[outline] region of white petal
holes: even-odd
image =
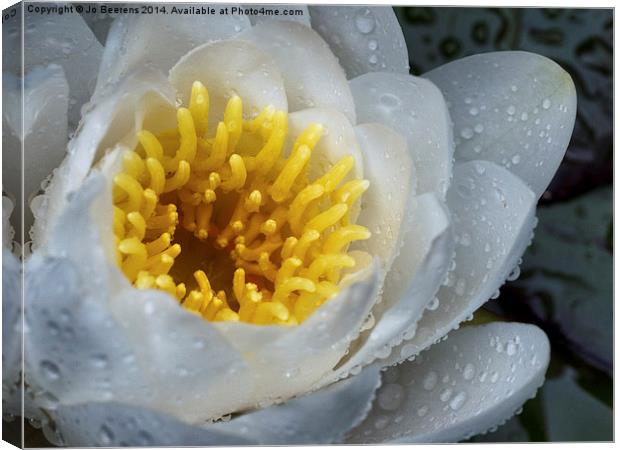
[[[54,63],[46,67],[35,67],[25,77],[22,96],[22,85],[18,78],[9,73],[4,73],[3,86],[5,94],[3,120],[4,129],[3,136],[3,164],[5,168],[4,174],[3,187],[14,199],[22,198],[22,181],[23,181],[23,197],[27,203],[42,188],[42,183],[60,163],[65,155],[68,136],[67,114],[68,106],[68,87],[62,67]],[[21,238],[22,200],[15,202],[16,208],[13,220]],[[27,207],[23,213],[24,221],[24,228],[27,232],[33,224],[33,214]],[[22,162],[22,142],[24,153]],[[22,163],[24,168],[22,180]]]
[[[473,161],[455,166],[454,183],[447,195],[447,202],[452,215],[453,225],[457,243],[454,262],[455,268],[438,293],[439,306],[425,312],[419,323],[415,337],[394,350],[401,360],[416,354],[454,329],[493,295],[519,262],[522,254],[531,241],[535,218],[536,198],[532,191],[518,178],[499,166],[485,161]]]
[[[319,5],[310,7],[312,26],[329,44],[333,52],[339,59],[347,74],[349,79],[371,71],[381,71],[401,73],[405,74],[409,73],[409,59],[406,45],[402,30],[392,7],[386,6],[354,6]]]
[[[239,386],[238,394],[232,394],[227,387],[232,379],[244,385],[251,369],[249,361],[231,345],[217,328],[197,315],[180,308],[177,300],[160,291],[133,289],[127,284],[127,288],[111,299],[110,308],[136,352],[136,362],[148,380],[147,397],[131,403],[150,407],[175,416],[186,422],[196,424],[233,412],[240,407],[239,395],[250,395],[246,390],[246,386]],[[119,401],[126,401],[119,397],[114,397]],[[246,396],[241,401],[247,402]]]
[[[515,414],[525,401],[532,397],[543,382],[549,359],[549,342],[543,331],[532,325],[513,323],[494,323],[483,326],[466,327],[454,333],[444,342],[440,343],[418,356],[414,362],[408,362],[388,370],[383,376],[383,387],[379,390],[373,409],[365,422],[352,433],[349,443],[398,442],[402,443],[423,442],[455,442],[486,431],[502,423]]]
[[[369,411],[376,390],[380,383],[380,374],[377,366],[365,370],[357,376],[341,381],[321,390],[276,406],[249,413],[228,422],[222,422],[212,425],[210,429],[241,433],[242,436],[257,442],[261,445],[274,445],[325,444],[341,442],[346,432],[361,422]]]
[[[205,427],[195,426],[182,422],[175,418],[158,412],[121,403],[98,403],[94,402],[68,406],[63,405],[51,413],[56,427],[62,438],[58,445],[73,447],[138,447],[171,446],[175,447],[186,446],[214,446],[251,445],[255,443],[237,434],[231,434]]]
[[[40,386],[64,404],[75,404],[87,401],[123,401],[168,412],[191,423],[197,423],[233,412],[281,401],[293,395],[309,391],[341,358],[369,312],[377,292],[377,263],[368,269],[366,277],[344,290],[299,327],[260,327],[244,324],[209,323],[179,307],[176,301],[162,292],[133,290],[115,265],[113,254],[110,181],[95,172],[82,184],[81,189],[72,195],[66,208],[54,227],[46,249],[47,257],[38,255],[29,260],[28,302],[41,308],[31,308],[28,325],[38,330],[30,338],[29,364],[33,385]],[[45,321],[51,315],[77,339],[60,345]],[[101,162],[103,166],[111,166],[117,151]],[[238,384],[238,390],[227,390],[232,376]],[[106,355],[106,370],[101,369],[101,354]],[[53,289],[46,288],[59,279],[64,281]],[[52,297],[48,304],[43,302],[42,296]]]
[[[252,25],[273,20],[282,20],[295,21],[310,27],[310,14],[306,5],[300,4],[264,4],[253,3],[241,5],[244,8],[248,8],[259,12],[259,14],[252,14],[248,16]],[[262,9],[265,9],[264,14],[260,14]]]
[[[314,123],[322,124],[324,128],[323,135],[313,151],[308,170],[309,178],[313,180],[321,176],[334,164],[344,157],[350,155],[355,158],[355,177],[359,179],[364,178],[364,160],[352,125],[346,116],[336,110],[313,108],[291,113],[288,117],[288,133],[285,148],[290,149],[298,136],[309,126]]]
[[[61,67],[55,64],[44,68],[35,68],[26,76],[24,90],[24,197],[27,202],[42,188],[42,183],[51,176],[53,170],[59,166],[66,154],[68,135],[68,127],[67,116],[69,96],[69,88]],[[29,207],[24,212],[24,229],[29,230],[32,225],[34,218]]]
[[[7,195],[11,202],[11,211],[16,210],[10,217],[10,222],[18,234],[18,238],[21,242],[22,216],[22,185],[23,181],[22,160],[22,121],[23,117],[22,98],[22,78],[7,72],[2,72],[3,95],[2,130],[2,185],[3,193]]]
[[[241,33],[237,38],[247,40],[272,56],[282,74],[288,99],[289,111],[296,111],[313,107],[335,109],[345,114],[352,123],[356,124],[354,103],[344,73],[337,60],[330,51],[328,46],[315,31],[302,24],[288,21],[270,21],[258,24],[248,30]]]
[[[122,329],[109,311],[108,301],[122,282],[122,274],[110,270],[114,263],[104,242],[105,238],[112,239],[110,226],[111,220],[111,201],[111,190],[100,175],[92,175],[83,185],[82,189],[72,196],[51,234],[50,243],[44,256],[41,252],[35,252],[26,264],[24,296],[27,305],[25,317],[29,332],[25,336],[27,349],[25,353],[27,383],[37,388],[40,403],[46,407],[55,407],[59,402],[67,404],[85,401],[103,401],[115,398],[136,402],[143,398],[148,398],[144,383],[146,379],[136,364],[136,355]]]
[[[2,195],[2,249],[6,248],[10,251],[13,247],[13,241],[15,234],[15,230],[11,223],[10,219],[14,210],[14,204],[12,200],[8,197]]]
[[[325,377],[344,355],[352,339],[356,337],[374,302],[378,288],[378,265],[376,261],[360,280],[341,291],[339,295],[327,302],[302,324],[291,328],[275,326],[259,326],[230,322],[217,322],[213,324],[244,359],[248,366],[234,374],[236,385],[235,390],[225,389],[229,384],[229,379],[220,387],[223,391],[221,402],[216,405],[223,413],[265,406],[324,386]]]
[[[199,317],[179,307],[178,302],[163,292],[138,290],[131,287],[116,265],[113,248],[111,182],[96,172],[89,176],[67,205],[51,233],[45,256],[38,252],[27,262],[26,297],[28,302],[27,323],[32,331],[28,336],[29,383],[52,395],[54,400],[45,397],[41,402],[68,404],[104,401],[124,402],[166,412],[193,423],[217,417],[230,412],[226,386],[234,373],[246,368],[246,364],[213,326]],[[104,162],[104,166],[113,165],[106,160],[115,158],[112,153]]]
[[[389,271],[400,244],[401,224],[404,218],[406,206],[411,196],[415,195],[415,171],[404,138],[387,127],[377,124],[364,124],[356,127],[355,131],[364,159],[365,177],[370,183],[368,190],[363,194],[360,214],[356,222],[368,228],[372,234],[370,239],[356,243],[352,248],[362,250],[379,257],[384,271]]]
[[[167,80],[162,76],[156,73],[144,71],[127,78],[100,97],[98,101],[90,104],[84,115],[84,119],[75,136],[68,144],[68,154],[60,167],[56,170],[43,198],[37,200],[35,215],[36,220],[33,232],[34,246],[41,246],[46,242],[45,229],[51,227],[57,216],[66,203],[66,194],[79,189],[92,165],[100,159],[104,152],[114,145],[123,144],[132,149],[137,141],[136,134],[145,122],[151,131],[158,131],[176,124],[175,95]],[[159,122],[155,124],[152,115],[157,115]],[[165,123],[161,123],[161,118],[168,119]]]
[[[244,112],[250,117],[254,116],[267,106],[271,105],[276,109],[287,111],[287,100],[282,78],[272,58],[251,43],[239,40],[229,40],[209,43],[194,49],[182,58],[170,71],[170,79],[184,105],[189,105],[192,83],[200,80],[209,90],[209,110],[210,126],[215,127],[222,118],[227,101],[234,94],[239,95],[243,102]]]
[[[373,314],[376,323],[370,331],[362,334],[350,350],[351,357],[338,370],[339,374],[346,374],[357,366],[367,364],[377,358],[385,358],[389,356],[389,365],[403,360],[399,352],[390,352],[391,348],[398,344],[404,339],[409,339],[414,335],[417,322],[428,304],[433,299],[446,275],[453,254],[454,244],[449,214],[445,207],[437,198],[435,194],[428,193],[414,198],[409,206],[408,217],[403,226],[402,246],[385,280],[382,295],[382,301],[373,307]]]
[[[5,20],[2,24],[2,32],[3,46],[2,59],[3,85],[5,80],[5,74],[9,73],[16,76],[21,74],[22,70],[22,52],[23,48],[22,44],[23,28],[22,15],[23,9],[21,3],[14,3],[11,7],[7,7],[3,12],[3,16]]]
[[[447,107],[440,90],[427,80],[403,74],[385,73],[367,73],[350,81],[359,122],[377,122],[392,128],[406,138],[412,156],[418,179],[417,193],[435,192],[443,199],[451,178],[453,147],[451,125]]]
[[[434,82],[442,91],[450,106],[450,113],[455,125],[456,155],[457,161],[484,159],[500,164],[523,179],[538,197],[542,194],[554,175],[564,155],[572,133],[576,111],[576,91],[570,75],[554,62],[542,56],[524,52],[498,52],[476,55],[449,63],[423,75]]]
[[[97,84],[97,90],[109,83],[115,83],[133,71],[146,67],[152,68],[166,74],[181,57],[194,48],[208,42],[230,38],[242,30],[250,27],[249,19],[242,15],[173,14],[171,8],[184,9],[187,5],[165,5],[169,14],[129,14],[118,18],[109,31]],[[216,5],[217,9],[231,5]]]
[[[90,98],[93,92],[103,51],[102,47],[88,26],[79,14],[66,14],[50,16],[36,13],[26,13],[24,20],[24,70],[26,74],[34,67],[54,63],[62,66],[69,86],[70,97],[69,108],[69,121],[72,127],[76,126],[80,117],[80,109]]]
[[[59,165],[65,154],[68,134],[67,121],[68,94],[69,88],[62,68],[56,64],[43,68],[35,68],[26,76],[24,88],[24,133],[25,137],[24,148],[24,169],[25,173],[24,186],[24,194],[26,198],[40,189],[41,182]]]
[[[17,258],[7,247],[3,246],[2,253],[2,364],[3,368],[2,379],[3,412],[21,416],[21,379],[20,375],[22,367],[22,337],[21,316],[22,308],[21,301],[22,297],[21,282],[21,265]]]

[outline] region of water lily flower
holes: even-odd
[[[25,399],[29,413],[54,443],[85,446],[323,443],[332,442],[455,441],[486,431],[512,416],[543,382],[550,348],[545,334],[533,325],[506,323],[459,327],[509,279],[518,276],[518,264],[535,228],[535,206],[558,167],[571,136],[576,107],[575,89],[569,75],[549,59],[520,51],[481,54],[446,64],[421,77],[409,75],[408,53],[392,8],[315,6],[293,21],[242,15],[126,15],[114,20],[102,50],[80,16],[70,15],[29,30],[26,43],[53,29],[56,37],[71,28],[84,36],[72,44],[90,52],[56,51],[61,38],[46,51],[34,51],[25,83],[25,127],[16,139],[25,143],[26,195],[31,195],[59,161],[55,140],[64,140],[67,125],[86,99],[66,101],[90,67],[79,58],[101,54],[96,83],[63,160],[30,203],[34,217],[31,251],[25,262]],[[3,286],[10,310],[17,311],[18,289],[8,284]],[[17,351],[2,362],[17,365]],[[8,385],[4,397],[17,394]]]

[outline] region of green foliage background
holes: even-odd
[[[613,437],[613,121],[613,16],[612,9],[452,8],[395,7],[407,43],[412,74],[420,75],[444,63],[477,53],[504,50],[521,50],[539,53],[556,61],[570,73],[577,87],[578,111],[573,137],[563,162],[538,208],[539,222],[533,243],[524,256],[519,279],[504,286],[498,299],[490,302],[475,317],[478,322],[501,320],[535,323],[545,330],[551,341],[552,357],[545,384],[536,397],[525,405],[522,413],[495,431],[472,439],[477,442],[568,441],[611,441]]]

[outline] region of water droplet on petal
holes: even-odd
[[[400,105],[400,99],[396,96],[392,94],[388,93],[387,93],[380,96],[380,102],[387,107],[391,109],[392,109]]]
[[[475,367],[472,363],[467,363],[463,371],[463,378],[466,380],[472,380],[475,374]]]
[[[443,402],[447,402],[451,397],[453,392],[452,388],[447,388],[443,390],[442,390],[440,394],[440,400]]]
[[[398,384],[392,383],[394,384],[388,384],[384,386],[378,396],[378,403],[380,407],[386,410],[391,411],[398,409],[402,402],[405,396],[405,392],[402,386]]]
[[[113,442],[114,438],[114,434],[110,428],[106,425],[104,425],[100,428],[99,437],[100,441],[104,446],[108,446],[109,445]]]
[[[423,381],[423,386],[425,390],[430,391],[434,389],[437,384],[438,380],[438,376],[436,372],[432,371],[430,371],[426,376]]]
[[[374,15],[370,9],[365,8],[358,11],[355,17],[355,24],[358,31],[363,34],[369,34],[374,30],[375,26],[375,19]]]
[[[466,139],[470,139],[472,138],[474,134],[473,130],[469,127],[467,127],[462,129],[460,134],[462,138]]]
[[[461,408],[464,404],[466,402],[467,396],[464,392],[459,392],[452,400],[450,403],[450,408],[455,411]]]
[[[427,306],[426,308],[431,311],[433,311],[437,309],[439,305],[439,299],[436,297],[431,300],[431,301]]]
[[[54,381],[60,379],[60,370],[56,364],[52,362],[47,360],[43,360],[40,364],[40,368],[44,375],[50,380]]]

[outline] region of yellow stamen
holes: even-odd
[[[191,96],[189,109],[194,121],[197,136],[202,137],[205,135],[208,129],[209,97],[208,92],[204,85],[200,81],[195,81],[192,86]]]
[[[202,83],[196,81],[191,88],[189,107],[177,109],[177,129],[155,133],[140,129],[137,148],[123,155],[123,169],[113,179],[113,230],[115,235],[117,263],[130,282],[139,289],[159,289],[175,297],[183,308],[211,321],[238,321],[256,324],[289,326],[301,323],[323,304],[338,294],[341,270],[355,266],[355,260],[346,253],[351,242],[369,238],[370,231],[351,222],[350,209],[368,187],[369,182],[350,177],[356,160],[348,155],[330,167],[322,177],[310,181],[307,169],[313,150],[324,135],[323,124],[312,123],[298,136],[290,149],[284,149],[289,125],[287,114],[268,106],[252,120],[243,119],[243,102],[238,96],[231,97],[214,132],[209,132],[209,93]],[[193,264],[199,264],[205,270],[192,270]],[[186,273],[194,274],[192,279],[182,279]]]

